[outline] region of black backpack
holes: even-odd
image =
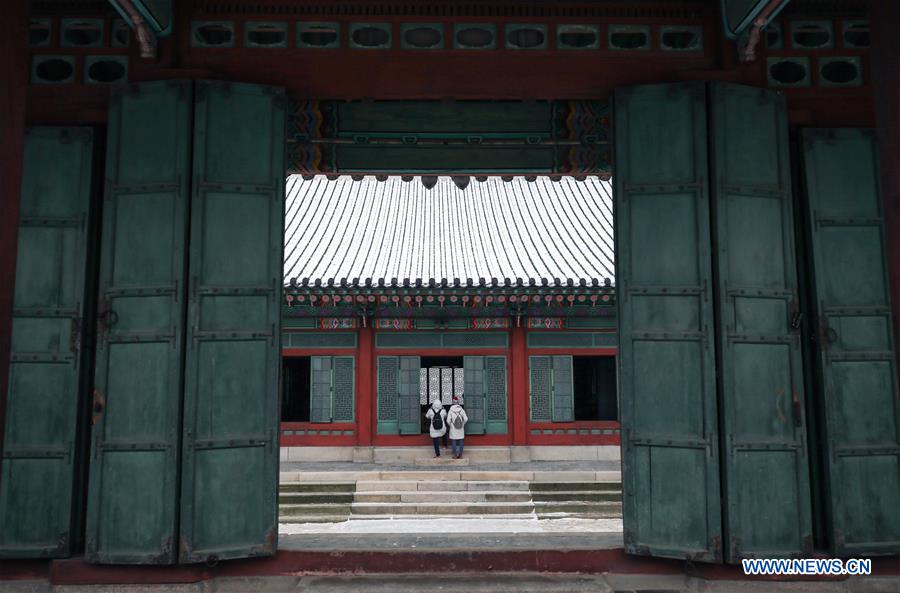
[[[432,428],[439,431],[443,429],[444,426],[441,411],[434,411],[433,409],[434,413],[432,420]]]

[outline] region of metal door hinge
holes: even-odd
[[[76,354],[79,354],[82,346],[82,320],[78,317],[71,318],[70,339],[70,351]]]
[[[105,398],[102,392],[98,389],[94,389],[91,414],[92,414],[91,421],[92,426],[97,424],[102,418],[105,407]]]

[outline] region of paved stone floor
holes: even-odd
[[[196,583],[109,585],[54,585],[46,581],[0,581],[0,592],[17,593],[806,593],[898,593],[898,580],[880,578],[850,579],[838,582],[780,582],[708,581],[683,575],[600,575],[517,573],[466,573],[462,574],[355,575],[321,575],[299,576],[287,575],[256,577],[219,577]]]

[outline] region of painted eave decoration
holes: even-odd
[[[291,146],[290,165],[294,172],[307,175],[348,173],[353,174],[460,174],[469,175],[510,173],[515,171],[562,175],[599,175],[609,179],[610,170],[608,105],[604,102],[584,101],[349,101],[294,101],[291,107],[289,142]]]

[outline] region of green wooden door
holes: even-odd
[[[277,509],[280,331],[285,166],[285,97],[282,89],[246,84],[199,81],[196,85],[190,243],[189,297],[187,318],[179,559],[184,562],[275,554],[277,538]]]
[[[399,413],[398,408],[399,402],[398,391],[400,368],[400,357],[394,356],[378,356],[377,361],[376,399],[377,415],[377,434],[399,434]]]
[[[508,400],[507,383],[507,360],[505,356],[485,356],[484,361],[486,434],[506,434],[508,430],[508,421],[507,404]]]
[[[311,360],[310,383],[310,421],[321,423],[331,422],[332,418],[332,358],[328,356],[312,356]]]
[[[352,422],[354,418],[355,402],[354,403],[355,385],[354,358],[350,356],[312,356],[311,361],[310,392],[310,418],[312,422]]]
[[[574,390],[573,357],[566,355],[552,356],[552,422],[574,422]]]
[[[621,415],[623,434],[624,544],[628,553],[712,561],[721,560],[721,532],[708,190],[705,86],[699,83],[633,87],[616,91],[614,103],[617,288],[619,312]]]
[[[355,359],[351,356],[337,356],[332,358],[332,421],[337,422],[353,422],[355,415]]]
[[[552,356],[529,356],[529,399],[530,419],[534,422],[547,422],[551,420],[552,414]]]
[[[713,191],[713,218],[717,267],[720,367],[724,489],[727,560],[735,562],[741,558],[808,555],[812,550],[811,501],[806,447],[799,309],[785,97],[769,90],[735,85],[711,85],[710,115]]]
[[[398,413],[398,426],[400,434],[421,434],[421,420],[422,412],[420,402],[420,373],[421,365],[419,356],[400,356],[399,360],[397,409]]]
[[[190,154],[191,90],[190,82],[152,82],[113,91],[110,108],[101,255],[97,341],[86,552],[89,562],[169,563],[175,560],[176,541],[178,453],[181,401],[186,226]]]
[[[574,390],[573,357],[568,355],[558,355],[554,356],[529,356],[529,387],[530,417],[533,422],[570,422],[574,420]]]
[[[464,405],[468,421],[465,427],[466,435],[485,434],[486,430],[485,405],[486,394],[485,371],[485,356],[464,356]]]
[[[839,130],[811,129],[803,132],[803,151],[819,330],[827,447],[825,464],[829,483],[831,539],[835,554],[852,556],[900,552],[900,407],[885,249],[885,229],[879,185],[875,135],[872,130]]]
[[[72,506],[77,417],[80,394],[81,326],[83,314],[92,165],[93,133],[89,128],[32,128],[27,131],[25,141],[8,396],[0,489],[0,558],[61,557],[69,555],[73,538]]]

